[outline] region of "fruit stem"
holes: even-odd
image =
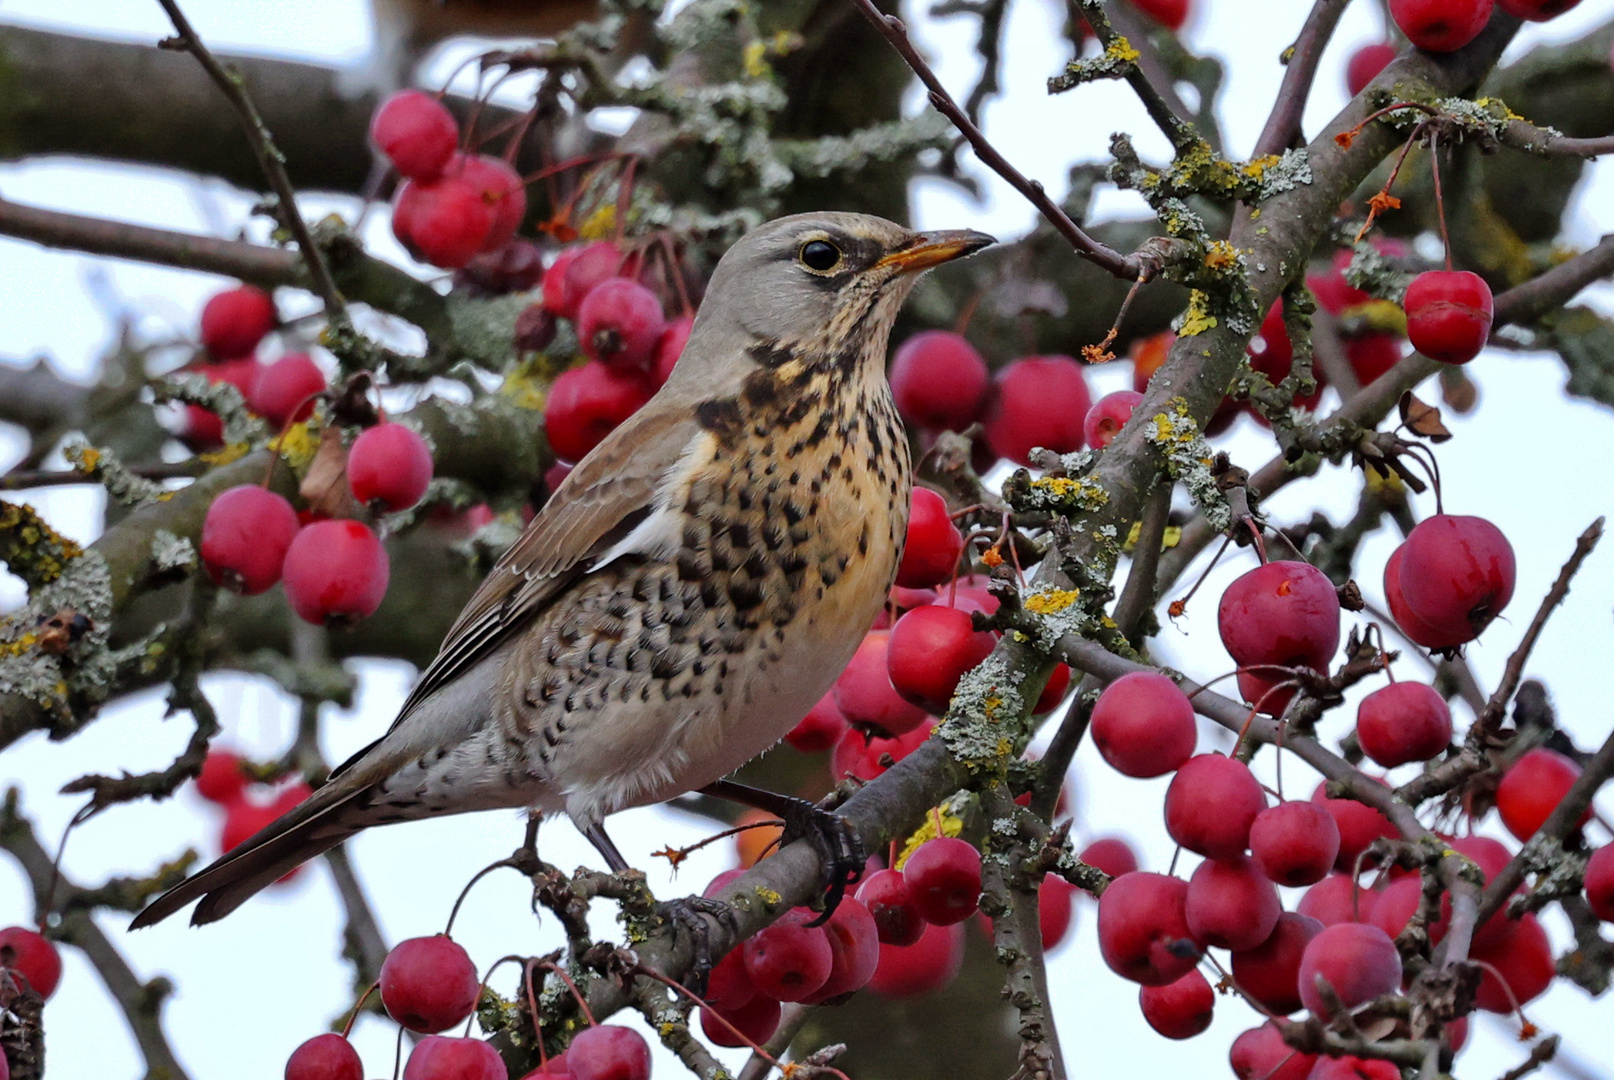
[[[477,999],[480,1001],[483,991],[487,990],[489,981],[496,970],[507,962],[526,964],[526,959],[520,956],[511,954],[503,957],[493,963],[480,981]],[[467,1018],[464,1037],[469,1039],[472,1022],[476,1020],[478,1014],[474,1008]]]
[[[367,988],[358,1000],[344,1025],[341,1034],[344,1039],[348,1038],[357,1018],[368,998],[379,989],[379,981],[375,981]]]
[[[523,965],[523,982],[535,1034],[535,1039],[540,1055],[540,1074],[547,1071],[548,1057],[544,1042],[541,1017],[537,1006],[531,973],[537,962],[533,959],[529,958]]]
[[[1430,154],[1433,177],[1433,188],[1445,256],[1445,266],[1448,273],[1453,271],[1451,248],[1442,190],[1441,174],[1438,158],[1438,135],[1431,134]]]
[[[463,888],[452,907],[447,923],[443,932],[444,936],[451,936],[453,926],[462,905],[471,890],[481,879],[497,869],[509,867],[518,868],[511,859],[506,858],[493,863],[476,872]]]

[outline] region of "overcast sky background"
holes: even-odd
[[[99,917],[143,979],[165,973],[178,987],[165,1015],[172,1042],[194,1078],[278,1078],[287,1053],[349,1005],[350,968],[339,958],[341,914],[322,863],[215,926],[193,931],[180,918],[128,937],[123,914]],[[1513,606],[1468,656],[1487,690],[1581,528],[1614,505],[1608,462],[1614,431],[1610,411],[1564,397],[1557,358],[1490,351],[1468,367],[1482,393],[1477,413],[1448,421],[1457,438],[1440,451],[1448,509],[1491,517],[1511,538],[1520,560]],[[218,278],[53,252],[0,238],[0,357],[16,363],[44,353],[66,374],[89,379],[122,311],[136,314],[147,333],[188,332]],[[1111,130],[1130,130],[1146,158],[1163,161],[1167,149],[1123,85],[1105,82],[1050,99],[1042,84],[1069,56],[1058,34],[1061,4],[1022,0],[1011,6],[1003,95],[986,108],[986,129],[1021,170],[1060,192],[1070,162],[1102,157]],[[1081,904],[1074,939],[1051,959],[1056,1019],[1075,1072],[1102,1075],[1224,1075],[1226,1045],[1257,1017],[1237,1000],[1221,1000],[1213,1029],[1186,1044],[1159,1039],[1138,1016],[1135,988],[1101,967],[1090,904]],[[389,941],[438,931],[464,881],[520,842],[521,821],[513,814],[480,814],[367,832],[349,845]],[[221,184],[166,172],[62,160],[0,165],[0,193],[21,202],[182,229],[233,235],[246,221],[250,198]],[[110,709],[86,735],[61,745],[31,736],[0,757],[0,781],[23,788],[22,804],[49,845],[79,803],[55,794],[64,781],[87,772],[162,768],[185,744],[189,718],[162,723],[163,695],[149,692]],[[1230,156],[1248,155],[1282,73],[1278,60],[1310,5],[1259,0],[1198,0],[1186,39],[1228,64],[1222,114]],[[1614,721],[1604,677],[1614,596],[1614,551],[1592,558],[1541,640],[1528,673],[1547,682],[1564,725],[1583,746],[1596,745]],[[370,10],[364,0],[190,1],[185,10],[214,48],[357,66],[371,43]],[[217,811],[187,791],[168,803],[118,808],[76,831],[63,864],[73,880],[94,884],[115,873],[143,873],[189,846],[216,853]],[[64,949],[65,977],[45,1013],[52,1077],[112,1079],[141,1075],[132,1039],[93,971],[73,949]],[[1165,782],[1119,779],[1084,746],[1075,766],[1077,835],[1125,834],[1141,848],[1146,869],[1163,870],[1172,853],[1158,815]],[[561,943],[554,926],[530,917],[526,884],[512,873],[484,880],[467,903],[456,932],[482,967],[506,953],[538,954]],[[153,43],[170,29],[150,0],[0,0],[0,21]],[[700,838],[707,823],[649,808],[613,818],[612,836],[662,896],[697,889],[729,861],[722,845],[695,855],[675,884],[648,852]],[[222,742],[268,758],[282,751],[295,729],[294,703],[263,683],[217,675],[204,683],[226,727]],[[1029,228],[1034,211],[995,177],[976,167],[986,194],[982,203],[936,181],[917,189],[918,224],[982,228],[1008,240]],[[385,729],[414,677],[407,664],[364,662],[354,710],[329,710],[325,756],[336,762]],[[1189,618],[1157,639],[1160,658],[1203,678],[1228,670],[1209,598],[1254,560],[1244,552],[1217,571]],[[1560,985],[1530,1010],[1538,1025],[1564,1034],[1568,1051],[1588,1063],[1607,1058],[1607,1019],[1579,989]],[[1311,134],[1345,102],[1343,66],[1352,49],[1383,34],[1378,6],[1353,4],[1324,60],[1305,123]],[[962,16],[916,28],[943,79],[961,97],[973,83],[975,20]],[[1356,480],[1334,469],[1271,500],[1275,520],[1294,521],[1319,506],[1339,521],[1354,509]],[[1614,228],[1614,170],[1592,166],[1569,215],[1568,243],[1586,246]],[[93,540],[101,496],[83,489],[32,492],[29,499],[66,534]],[[1482,1079],[1514,1065],[1524,1053],[1501,1024],[1482,1023],[1457,1072]],[[1568,16],[1520,35],[1510,59],[1537,42],[1570,39],[1614,15],[1611,0],[1587,0]],[[354,1034],[370,1076],[390,1075],[394,1027],[367,1016]],[[543,830],[543,855],[563,867],[599,861],[591,848],[563,821]],[[0,925],[28,921],[32,908],[25,881],[0,858]],[[1225,445],[1252,469],[1272,455],[1270,440],[1244,420]],[[1365,545],[1358,579],[1372,597],[1394,540],[1380,533]],[[1102,190],[1095,207],[1102,214],[1144,212],[1133,194]],[[408,262],[377,214],[367,234],[380,256]],[[308,198],[304,212],[356,214],[357,200]],[[1292,760],[1284,771],[1290,792],[1304,797],[1316,780]],[[1121,388],[1129,374],[1121,367],[1094,375],[1097,391]],[[440,81],[468,46],[447,50],[427,75]],[[282,292],[282,311],[313,310],[308,297]],[[658,1047],[657,1076],[679,1076],[682,1068]],[[0,604],[20,603],[20,583],[0,580]],[[1614,291],[1603,285],[1585,296],[1614,311]],[[1350,719],[1336,714],[1323,733],[1337,739]],[[1561,949],[1568,928],[1554,916],[1547,923]],[[1207,726],[1201,749],[1228,742]],[[1416,660],[1406,660],[1401,677],[1422,677]],[[509,993],[513,968],[495,983]]]

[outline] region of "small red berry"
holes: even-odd
[[[1171,983],[1195,967],[1201,951],[1188,926],[1185,911],[1187,883],[1178,878],[1146,872],[1135,872],[1116,877],[1099,897],[1098,934],[1102,956],[1109,967],[1124,978],[1146,985],[1159,986]]]
[[[649,371],[654,361],[656,348],[665,326],[664,314],[659,299],[650,289],[628,278],[614,277],[596,284],[582,300],[577,313],[579,345],[589,357],[623,373],[641,373]]]
[[[1297,912],[1315,919],[1327,926],[1343,922],[1365,922],[1369,919],[1380,893],[1361,887],[1350,874],[1336,872],[1309,888],[1298,903]]]
[[[878,965],[880,940],[877,924],[870,910],[857,898],[845,897],[822,928],[831,949],[832,963],[830,975],[821,987],[806,999],[805,1004],[817,1004],[855,992],[867,985]]]
[[[423,438],[411,428],[399,423],[385,422],[363,430],[350,448],[347,466],[347,476],[351,491],[357,501],[364,506],[378,505],[390,511],[397,511],[415,505],[425,493],[433,475],[432,455]]]
[[[350,1042],[342,1036],[334,1033],[325,1033],[309,1039],[296,1048],[287,1061],[284,1074],[285,1080],[363,1080],[363,1066],[359,1055]]]
[[[482,249],[489,236],[494,220],[493,210],[477,185],[461,176],[445,176],[429,181],[405,180],[395,195],[392,226],[395,237],[417,259],[444,268],[462,268]]]
[[[1177,772],[1167,790],[1165,801],[1165,820],[1168,833],[1182,846],[1211,858],[1231,858],[1245,852],[1253,822],[1266,805],[1266,796],[1248,767],[1242,761],[1213,753],[1191,757]]]
[[[924,919],[932,924],[946,926],[964,921],[978,909],[982,883],[980,853],[973,845],[959,838],[943,836],[923,843],[907,858],[902,871],[912,903]]]
[[[1246,1031],[1237,1037],[1230,1048],[1229,1060],[1234,1075],[1240,1080],[1307,1080],[1318,1060],[1317,1056],[1304,1054],[1289,1047],[1274,1024],[1269,1022],[1257,1028]]]
[[[1069,665],[1062,662],[1055,666],[1032,708],[1033,716],[1040,716],[1050,712],[1063,702],[1071,686],[1072,674]]]
[[[765,996],[757,996],[740,1006],[718,1008],[708,998],[707,1005],[699,1009],[702,1034],[715,1045],[730,1048],[765,1044],[778,1029],[782,1014],[782,1003]]]
[[[889,380],[897,409],[905,420],[918,427],[934,430],[962,431],[978,418],[990,385],[990,373],[982,356],[961,334],[945,331],[923,331],[907,339],[896,351],[891,364]]]
[[[1077,887],[1062,877],[1049,873],[1044,878],[1038,889],[1039,934],[1042,946],[1045,952],[1055,949],[1063,942],[1070,928],[1074,913],[1074,900]]]
[[[1352,54],[1347,66],[1347,85],[1350,96],[1354,97],[1362,92],[1398,55],[1397,47],[1387,42],[1364,45]]]
[[[581,304],[595,287],[610,278],[623,276],[627,261],[623,252],[612,241],[597,241],[577,250],[563,267],[554,305],[547,305],[549,277],[545,279],[546,305],[562,317],[575,320],[579,314]]]
[[[1407,317],[1407,335],[1413,346],[1431,359],[1450,364],[1465,364],[1478,355],[1487,342],[1493,318],[1493,299],[1491,289],[1481,277],[1468,271],[1428,271],[1417,276],[1407,288],[1403,304]]]
[[[1095,449],[1106,448],[1130,419],[1135,408],[1142,400],[1142,394],[1134,391],[1123,390],[1109,394],[1095,402],[1084,418],[1083,433],[1087,445]]]
[[[559,458],[576,463],[580,461],[613,430],[646,403],[651,395],[644,378],[637,375],[622,375],[595,361],[562,373],[553,383],[545,408],[545,428],[551,447]]]
[[[1107,837],[1093,841],[1080,854],[1079,859],[1114,878],[1137,870],[1139,864],[1135,853],[1127,842],[1119,838]]]
[[[1491,17],[1493,0],[1390,0],[1389,9],[1392,19],[1413,44],[1427,51],[1444,53],[1458,50],[1476,38]]]
[[[566,1054],[566,1065],[574,1080],[649,1080],[651,1073],[650,1047],[637,1031],[616,1025],[598,1025],[578,1033],[572,1040]]]
[[[60,980],[62,969],[61,957],[53,944],[36,931],[24,927],[14,926],[0,931],[0,952],[9,949],[12,955],[5,965],[27,982],[28,986],[43,999],[51,997]]]
[[[1204,945],[1230,949],[1235,952],[1257,947],[1271,935],[1282,909],[1277,890],[1255,862],[1246,856],[1239,855],[1228,858],[1206,859],[1195,871],[1190,879],[1185,901],[1185,913],[1192,935]]]
[[[1317,981],[1324,979],[1347,1010],[1400,987],[1402,975],[1401,958],[1391,938],[1377,926],[1346,922],[1327,927],[1310,940],[1304,950],[1299,970],[1299,994],[1306,1008],[1320,1018],[1326,1019],[1329,1015]]]
[[[1500,972],[1501,980],[1489,970],[1485,970],[1474,1001],[1483,1010],[1504,1014],[1512,1012],[1516,1003],[1522,1006],[1546,991],[1557,973],[1555,959],[1547,933],[1533,914],[1526,913],[1519,920],[1512,933],[1496,941],[1482,944],[1476,940],[1471,955],[1474,960],[1486,964]]]
[[[868,987],[883,997],[899,999],[923,996],[944,988],[956,978],[961,968],[964,955],[964,925],[958,924],[950,926],[926,926],[917,942],[908,946],[881,944],[879,963]]]
[[[277,430],[293,420],[302,421],[312,414],[314,404],[313,397],[326,389],[325,376],[307,353],[290,353],[264,368],[259,374],[246,400],[252,411],[262,416]]]
[[[506,1080],[508,1074],[498,1053],[486,1042],[473,1038],[430,1035],[420,1041],[412,1052],[403,1072],[403,1080]]]
[[[836,705],[853,727],[887,737],[901,736],[917,728],[927,719],[925,709],[902,697],[892,684],[889,674],[889,651],[893,631],[869,631],[859,645],[853,657],[834,684],[833,692]]]
[[[1339,831],[1340,845],[1334,868],[1346,873],[1354,872],[1357,859],[1374,840],[1383,837],[1392,838],[1399,835],[1392,823],[1381,812],[1354,799],[1328,797],[1324,780],[1314,791],[1311,801],[1323,807],[1334,819]]]
[[[386,593],[389,576],[389,562],[385,548],[368,528],[358,521],[329,519],[306,525],[295,537],[286,553],[283,569],[286,597],[295,612],[304,620],[318,625],[351,623],[375,613]]]
[[[886,656],[887,672],[892,688],[905,699],[928,712],[938,714],[945,712],[961,678],[990,654],[997,641],[991,632],[973,630],[972,615],[955,608],[927,606],[913,609],[903,614],[890,630]]]
[[[214,357],[220,360],[234,360],[250,356],[264,336],[275,327],[277,317],[273,299],[266,291],[250,285],[244,285],[215,294],[204,306],[200,322],[200,340]]]
[[[1208,1028],[1213,1018],[1215,995],[1205,977],[1196,968],[1165,986],[1141,986],[1139,997],[1140,1010],[1150,1027],[1166,1038],[1177,1040],[1192,1038]]]
[[[397,171],[405,177],[428,180],[439,176],[454,155],[459,135],[458,123],[439,100],[418,90],[403,90],[392,95],[378,108],[372,119],[369,135],[377,148],[388,157]]]
[[[1156,22],[1174,31],[1179,30],[1187,20],[1190,10],[1190,0],[1133,0],[1134,5],[1145,15]]]
[[[1192,703],[1170,678],[1157,672],[1130,672],[1104,688],[1093,708],[1090,723],[1091,738],[1106,762],[1124,775],[1141,778],[1162,776],[1181,767],[1193,754],[1197,741],[1197,725]]]
[[[1252,855],[1263,871],[1277,884],[1292,887],[1311,885],[1324,879],[1335,863],[1340,843],[1340,833],[1334,818],[1324,807],[1312,802],[1287,801],[1261,811],[1251,825],[1249,844]]]
[[[919,747],[929,736],[936,722],[928,716],[922,718],[919,725],[894,739],[867,735],[863,731],[850,726],[836,746],[832,758],[832,774],[836,781],[846,776],[853,776],[865,781],[872,780],[886,771],[885,759],[889,758],[892,763],[900,761]]]
[[[472,154],[459,158],[457,175],[475,188],[491,211],[491,223],[480,248],[481,253],[501,250],[510,242],[526,213],[527,197],[520,175],[504,159],[482,154]]]
[[[200,546],[203,563],[213,581],[232,591],[255,596],[267,590],[280,580],[285,557],[300,529],[295,510],[282,496],[254,485],[241,485],[227,490],[215,498],[204,518]]]
[[[389,952],[381,968],[379,982],[382,1003],[394,1020],[413,1031],[429,1033],[440,1032],[465,1020],[475,1007],[480,991],[480,983],[476,969],[464,948],[447,936],[441,934],[404,940]]]
[[[1394,1063],[1380,1059],[1360,1058],[1350,1055],[1344,1055],[1337,1058],[1326,1057],[1319,1059],[1309,1075],[1309,1080],[1400,1080],[1401,1071]]]
[[[196,780],[197,793],[206,799],[220,805],[227,805],[241,798],[250,780],[243,768],[244,761],[241,756],[227,750],[211,749],[205,757]]]
[[[911,505],[904,549],[897,573],[896,584],[911,588],[921,588],[939,585],[953,579],[964,542],[961,533],[951,520],[947,504],[941,495],[927,488],[915,487],[911,495]]]
[[[1091,407],[1091,398],[1081,367],[1068,355],[1026,357],[1010,363],[998,371],[983,421],[986,440],[994,453],[1021,465],[1030,465],[1030,451],[1038,446],[1060,454],[1078,450],[1083,446],[1082,422]]]
[[[831,749],[848,729],[847,720],[836,705],[832,691],[824,696],[791,731],[784,736],[784,741],[794,749],[807,753],[815,753]]]
[[[1170,350],[1176,338],[1172,331],[1164,331],[1135,341],[1129,351],[1129,358],[1133,364],[1132,388],[1139,393],[1145,392],[1153,375],[1169,358]]]
[[[1232,953],[1232,971],[1234,982],[1263,1008],[1277,1015],[1289,1015],[1302,1007],[1299,991],[1299,970],[1306,945],[1325,928],[1318,920],[1303,914],[1281,913],[1269,937],[1256,947]]]
[[[1358,706],[1357,737],[1364,753],[1379,765],[1390,768],[1413,761],[1429,761],[1447,749],[1452,737],[1452,718],[1445,699],[1429,685],[1413,682],[1398,682],[1368,694]]]
[[[1594,914],[1603,921],[1614,922],[1614,844],[1607,844],[1593,852],[1587,864],[1584,877],[1584,884],[1588,905]]]
[[[224,428],[222,419],[212,411],[193,404],[186,404],[184,424],[179,434],[182,439],[194,452],[220,448],[224,443]],[[228,383],[240,391],[244,401],[248,399],[261,369],[259,364],[251,358],[199,365],[191,370],[201,374],[211,383]]]
[[[668,380],[689,339],[694,323],[693,317],[685,315],[666,323],[656,344],[653,362],[653,381],[658,388]]]
[[[1343,340],[1343,349],[1358,381],[1364,387],[1371,384],[1398,364],[1404,356],[1401,337],[1387,333],[1368,333]]]
[[[1581,767],[1565,756],[1545,747],[1539,747],[1526,752],[1505,772],[1496,790],[1496,805],[1504,825],[1518,840],[1527,841],[1539,830],[1581,774]],[[1578,824],[1583,824],[1591,817],[1589,808]]]
[[[830,976],[833,965],[833,952],[822,927],[807,927],[814,914],[797,908],[744,942],[742,954],[746,972],[758,992],[779,1001],[802,1001],[823,986]]]
[[[907,946],[916,943],[923,934],[928,923],[910,896],[906,880],[902,872],[885,868],[869,875],[858,888],[856,898],[866,906],[875,921],[879,942],[884,945]]]
[[[1473,629],[1465,623],[1453,632],[1442,632],[1419,618],[1408,606],[1401,588],[1400,570],[1405,548],[1404,543],[1393,551],[1385,566],[1383,582],[1387,605],[1390,615],[1400,630],[1415,643],[1430,649],[1449,649],[1473,639]]]
[[[1254,568],[1230,584],[1219,602],[1218,621],[1222,641],[1231,656],[1241,666],[1271,665],[1304,666],[1326,671],[1339,643],[1341,609],[1335,587],[1325,574],[1310,564],[1296,561],[1273,561]]]
[[[1464,635],[1463,642],[1477,637],[1507,605],[1513,593],[1516,573],[1514,553],[1510,543],[1497,527],[1481,517],[1437,514],[1417,524],[1401,547],[1398,580],[1405,606],[1427,627],[1443,635]]]

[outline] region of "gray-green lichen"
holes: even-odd
[[[225,443],[230,444],[259,442],[267,435],[263,421],[248,412],[241,391],[227,381],[212,382],[199,372],[172,374],[155,382],[153,388],[156,402],[179,401],[199,406],[217,414],[223,422]]]
[[[480,365],[495,370],[501,370],[513,357],[516,319],[522,311],[538,300],[539,293],[515,293],[494,297],[469,297],[461,290],[453,290],[444,300],[456,343],[464,355]]]
[[[973,772],[994,769],[1017,754],[1027,734],[1023,720],[1026,712],[1026,700],[1020,689],[1025,677],[1023,673],[1012,669],[1006,659],[992,654],[960,680],[944,720],[937,730],[952,756]]]
[[[1267,165],[1261,170],[1259,182],[1259,200],[1266,200],[1276,195],[1313,182],[1313,174],[1310,166],[1308,151],[1304,148],[1292,148],[1285,151],[1274,164]]]
[[[123,504],[136,507],[156,501],[165,501],[173,495],[161,483],[134,474],[111,450],[92,446],[85,442],[79,441],[68,444],[63,450],[64,456],[77,471],[102,484],[112,498]]]
[[[1156,414],[1145,430],[1146,439],[1161,451],[1167,470],[1174,480],[1183,484],[1210,527],[1217,532],[1225,532],[1232,527],[1231,510],[1210,469],[1214,454],[1188,411],[1186,402],[1181,398],[1172,398],[1166,411]]]
[[[178,536],[167,529],[158,528],[154,530],[151,543],[152,561],[155,570],[159,572],[189,571],[195,568],[199,562],[197,552],[188,538]]]
[[[35,589],[26,605],[10,615],[0,627],[0,694],[18,694],[65,718],[75,698],[101,702],[110,695],[121,658],[106,647],[111,627],[112,599],[110,570],[104,558],[95,550],[87,550],[72,560],[60,577]],[[41,649],[41,628],[44,621],[63,612],[73,612],[89,621],[83,633],[60,651]]]
[[[1027,635],[1034,647],[1044,654],[1051,654],[1065,636],[1091,636],[1098,628],[1102,610],[1096,614],[1088,609],[1087,600],[1080,589],[1061,589],[1049,582],[1035,585],[1022,599],[1022,606],[1034,630]]]

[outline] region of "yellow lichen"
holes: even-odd
[[[616,212],[614,204],[609,203],[599,207],[584,220],[578,228],[579,237],[591,241],[603,239],[614,232],[616,225]]]
[[[753,891],[764,903],[770,906],[778,905],[782,901],[782,897],[778,892],[763,886],[756,886]]]
[[[1219,319],[1207,311],[1208,297],[1206,293],[1197,289],[1191,291],[1188,307],[1184,314],[1181,326],[1178,330],[1179,337],[1193,337],[1219,326]]]
[[[314,422],[310,420],[291,425],[283,434],[270,441],[269,448],[279,453],[292,469],[300,472],[312,461],[319,444],[319,436],[316,432]]]
[[[1024,602],[1025,609],[1039,615],[1049,615],[1065,609],[1077,602],[1081,591],[1074,589],[1061,590],[1053,589],[1047,591],[1036,593],[1027,597]]]
[[[1219,240],[1211,244],[1204,261],[1207,268],[1218,271],[1237,266],[1238,262],[1238,249],[1226,240]]]
[[[1280,163],[1282,159],[1277,155],[1270,154],[1250,160],[1240,168],[1243,174],[1251,179],[1260,180],[1268,169]]]
[[[753,41],[745,46],[743,53],[743,64],[746,75],[751,78],[762,78],[769,74],[771,70],[765,59],[768,49],[767,43],[760,41]]]
[[[925,823],[906,840],[892,868],[900,871],[911,853],[924,843],[938,837],[937,822],[941,823],[941,836],[958,837],[963,829],[963,819],[939,808],[926,815]]]
[[[1138,60],[1141,54],[1130,42],[1126,37],[1118,35],[1110,44],[1106,50],[1106,58],[1119,63],[1132,63]]]

